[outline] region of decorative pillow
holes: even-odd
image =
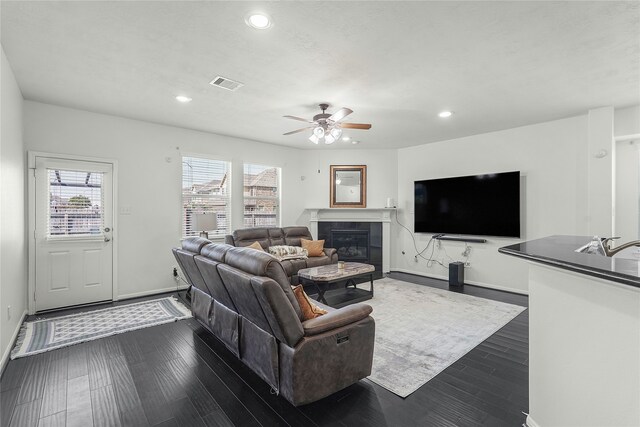
[[[258,241],[256,241],[250,245],[246,246],[246,247],[258,250],[265,252],[261,245]]]
[[[281,261],[285,260],[298,259],[306,259],[308,255],[307,250],[297,246],[275,245],[268,248],[269,253],[274,256]]]
[[[300,307],[303,315],[303,320],[309,320],[320,316],[327,313],[327,311],[319,307],[313,303],[305,292],[302,285],[296,285],[298,286],[292,287],[292,289]]]
[[[308,250],[308,257],[319,257],[324,255],[323,249],[325,240],[308,240],[301,237],[301,244],[302,248]]]

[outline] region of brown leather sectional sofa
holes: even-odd
[[[313,402],[344,388],[371,374],[375,329],[370,306],[360,303],[337,309],[318,304],[329,312],[314,319],[304,321],[283,264],[270,255],[253,249],[213,243],[202,238],[190,238],[182,241],[182,247],[172,249],[183,272],[193,286],[191,307],[194,317],[249,367],[275,390],[295,406]]]
[[[301,238],[312,240],[311,234],[308,228],[303,226],[291,226],[293,227],[275,228],[252,228],[235,230],[232,234],[225,237],[225,243],[233,246],[242,247],[248,246],[258,241],[264,250],[267,250],[269,246],[282,245],[301,246]],[[306,259],[281,261],[287,275],[290,279],[291,285],[298,285],[298,280],[297,272],[301,269],[336,263],[338,262],[338,255],[336,249],[332,248],[324,248],[324,256],[318,257],[310,257]]]

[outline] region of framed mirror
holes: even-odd
[[[330,208],[366,208],[366,165],[330,165]]]

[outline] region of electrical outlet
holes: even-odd
[[[8,305],[7,308],[7,319],[10,320],[11,318],[11,305]]]

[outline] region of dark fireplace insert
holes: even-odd
[[[378,222],[318,222],[318,238],[325,241],[325,247],[336,248],[339,260],[349,262],[359,262],[375,265],[374,279],[382,278],[382,223]],[[366,279],[361,279],[360,282],[366,281]]]

